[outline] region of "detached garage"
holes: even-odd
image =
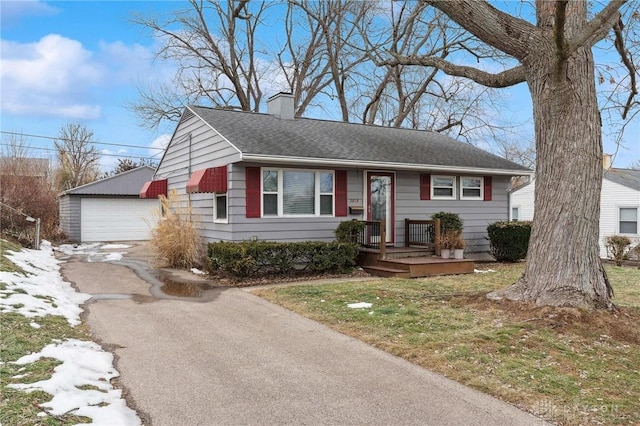
[[[150,239],[150,231],[155,225],[160,216],[160,205],[157,198],[147,199],[138,198],[140,189],[145,183],[153,178],[155,168],[144,166],[66,191],[59,196],[60,227],[72,242],[95,242],[145,240]]]

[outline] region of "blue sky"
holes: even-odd
[[[104,155],[101,163],[104,169],[110,169],[116,162],[118,156],[149,157],[154,154],[159,157],[157,148],[167,141],[175,127],[170,122],[155,132],[141,127],[136,116],[126,108],[126,104],[136,99],[136,85],[155,79],[165,80],[171,76],[167,65],[152,62],[155,40],[127,20],[132,12],[147,13],[161,13],[176,9],[176,1],[68,1],[46,2],[25,0],[19,1],[0,0],[1,32],[0,68],[2,77],[0,85],[1,104],[0,127],[3,132],[14,132],[56,138],[61,127],[70,122],[85,124],[103,144],[98,147]],[[605,152],[618,152],[614,164],[618,167],[625,167],[640,159],[640,117],[627,129],[623,147],[617,149],[613,139],[603,132]],[[507,95],[512,110],[521,108],[524,119],[530,117],[530,103],[526,86],[521,85]],[[47,156],[54,143],[52,139],[29,137],[29,144],[35,155]]]

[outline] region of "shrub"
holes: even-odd
[[[432,215],[431,220],[440,219],[441,231],[442,236],[449,231],[457,232],[461,232],[463,228],[463,222],[460,218],[458,214],[454,213],[445,212],[441,211]]]
[[[526,258],[528,249],[531,230],[531,222],[514,222],[500,221],[489,225],[487,228],[488,235],[490,242],[491,253],[497,260],[513,262]]]
[[[203,245],[196,229],[191,219],[191,206],[179,199],[175,191],[171,191],[168,198],[163,196],[159,197],[164,215],[158,222],[157,226],[151,231],[151,244],[155,248],[157,256],[166,267],[179,268],[189,268],[200,265],[202,259]]]
[[[357,220],[350,220],[341,222],[335,231],[336,238],[338,242],[343,243],[350,243],[355,244],[359,242],[359,236],[366,226],[364,222]]]
[[[616,266],[622,266],[622,262],[627,259],[628,259],[629,247],[631,244],[631,240],[625,236],[615,235],[607,237],[606,242],[606,247],[607,255],[609,259],[615,262]]]
[[[208,243],[208,253],[211,269],[220,271],[226,275],[236,279],[248,277],[253,278],[259,277],[332,272],[342,273],[351,271],[355,265],[358,248],[356,244],[335,242],[328,243],[311,241],[284,243],[265,241],[247,241],[238,243],[230,242],[224,242]]]

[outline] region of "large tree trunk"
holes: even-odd
[[[590,47],[582,47],[565,59],[554,44],[554,40],[547,40],[550,44],[530,49],[536,57],[529,58],[527,80],[533,100],[537,156],[535,200],[535,213],[525,272],[518,282],[504,292],[497,292],[492,296],[504,296],[510,299],[531,301],[539,305],[557,305],[590,308],[612,308],[612,291],[600,258],[598,241],[600,210],[600,195],[603,175],[602,158],[601,124],[596,97],[593,56]],[[567,10],[567,35],[580,24],[579,11]]]

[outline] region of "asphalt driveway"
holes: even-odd
[[[76,255],[63,265],[62,274],[81,291],[96,295],[88,306],[85,320],[98,341],[115,353],[122,384],[133,407],[138,410],[146,424],[161,425],[532,425],[540,425],[542,421],[510,405],[456,383],[263,300],[242,289],[207,289],[197,298],[164,296],[159,290],[159,282],[149,264],[148,252],[139,245],[119,262],[88,262],[87,255]],[[190,275],[189,280],[198,285],[198,278]]]

